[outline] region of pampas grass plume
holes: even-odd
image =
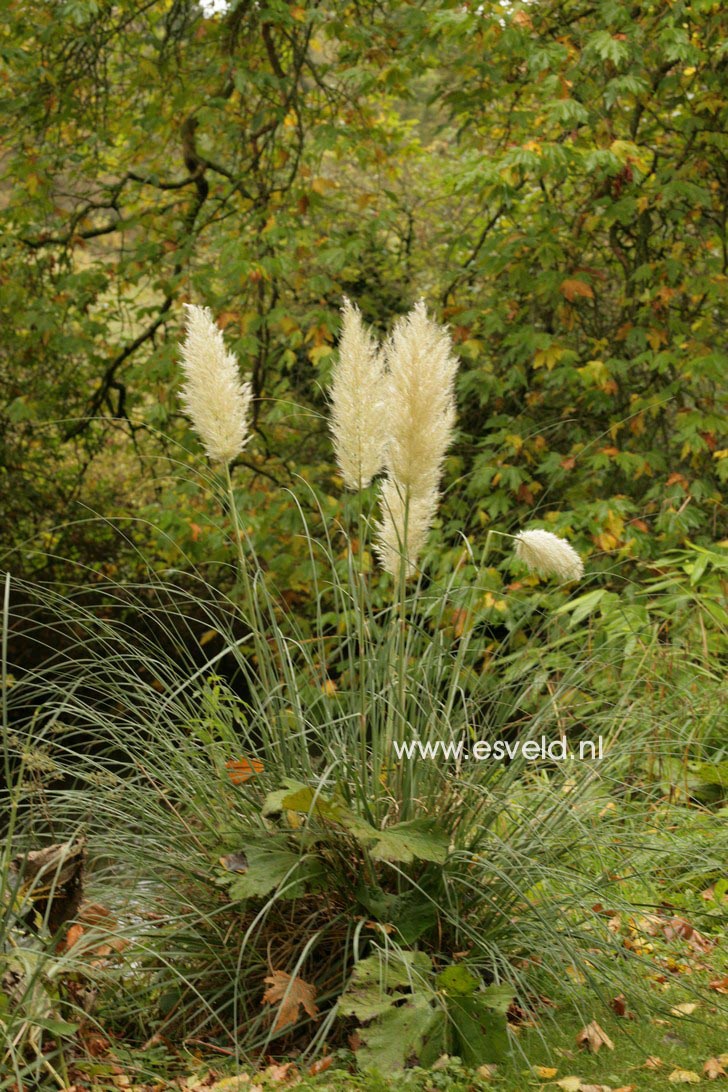
[[[515,556],[524,562],[529,569],[542,575],[555,575],[565,581],[579,580],[584,574],[582,559],[567,541],[547,531],[541,530],[520,531],[516,537]]]
[[[228,464],[241,452],[247,441],[249,433],[249,413],[253,394],[250,383],[241,381],[237,358],[226,350],[222,333],[215,323],[208,308],[186,304],[187,313],[186,336],[182,346],[182,368],[185,378],[181,393],[182,404],[211,459]]]
[[[391,478],[385,478],[381,487],[380,495],[382,519],[377,528],[377,539],[375,548],[384,569],[395,576],[399,575],[400,567],[404,563],[406,577],[412,577],[416,570],[416,561],[425,544],[428,533],[437,510],[438,491],[431,491],[423,497],[410,497],[407,507],[405,494]]]
[[[385,457],[387,476],[381,491],[382,520],[377,528],[376,549],[384,568],[397,577],[403,562],[408,576],[414,574],[417,557],[423,547],[438,505],[440,479],[445,455],[452,438],[455,421],[454,381],[458,365],[448,332],[429,318],[424,303],[420,300],[407,316],[398,320],[385,350],[387,363],[386,394],[389,435]]]
[[[382,467],[387,428],[384,398],[384,360],[376,340],[364,325],[359,309],[345,297],[342,312],[343,323],[338,360],[333,370],[330,392],[331,410],[330,425],[337,462],[347,488],[357,490],[367,486]]]
[[[424,302],[420,300],[406,317],[398,319],[386,348],[388,371],[386,392],[390,436],[387,449],[386,464],[389,476],[413,497],[421,497],[438,490],[442,466],[453,432],[455,416],[454,382],[459,360],[452,354],[452,343],[448,332],[428,317]]]

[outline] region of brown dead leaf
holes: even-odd
[[[621,994],[611,1000],[610,1006],[617,1016],[624,1017],[627,1011],[627,1005],[626,1000],[623,994]]]
[[[68,928],[65,939],[65,945],[66,951],[72,947],[78,942],[85,931],[84,927],[77,923],[75,923]]]
[[[712,1080],[728,1076],[725,1069],[717,1057],[711,1057],[704,1063],[703,1072],[707,1078],[707,1079]]]
[[[316,988],[299,977],[292,978],[287,972],[278,970],[264,979],[270,985],[263,995],[262,1004],[274,1004],[281,1002],[274,1026],[275,1032],[298,1022],[301,1005],[312,1019],[318,1014],[318,1008],[315,1002]]]
[[[693,1084],[700,1083],[701,1078],[696,1072],[679,1068],[672,1071],[667,1079],[671,1083]]]
[[[248,870],[249,864],[247,856],[243,851],[222,856],[219,858],[219,862],[224,869],[236,873],[244,873]]]
[[[614,1050],[614,1044],[608,1036],[596,1021],[592,1021],[579,1032],[576,1038],[576,1044],[592,1053],[598,1053],[603,1045],[610,1050]]]
[[[238,760],[230,760],[225,763],[230,781],[235,785],[244,784],[254,776],[264,770],[264,764],[259,760],[254,758],[250,759],[243,757]]]
[[[660,1058],[656,1056],[649,1056],[646,1060],[644,1064],[644,1068],[653,1069],[657,1069],[661,1068],[664,1064]]]
[[[573,278],[567,278],[560,284],[560,291],[567,301],[571,302],[578,297],[594,298],[594,294],[593,290],[589,284],[581,280]]]
[[[717,978],[710,981],[709,988],[723,994],[728,994],[728,975],[726,975],[721,978]]]
[[[613,1092],[611,1086],[587,1084],[581,1084],[580,1087],[579,1092]]]
[[[293,1062],[280,1064],[272,1064],[267,1067],[263,1074],[267,1081],[278,1083],[284,1082],[298,1075]]]
[[[316,1076],[329,1069],[333,1062],[333,1056],[329,1055],[314,1062],[309,1066],[307,1071],[309,1076]]]

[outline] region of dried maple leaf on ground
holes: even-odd
[[[705,1062],[703,1068],[703,1072],[708,1080],[714,1080],[728,1075],[720,1060],[716,1057],[712,1057]]]
[[[263,995],[262,1004],[273,1004],[280,1002],[279,1010],[273,1029],[277,1031],[297,1022],[301,1006],[310,1017],[314,1018],[318,1013],[318,1008],[315,1002],[316,988],[299,977],[294,978],[285,971],[273,971],[264,981],[270,985]]]
[[[312,1063],[308,1068],[308,1075],[312,1076],[316,1076],[329,1069],[333,1062],[333,1055],[328,1055]]]
[[[614,1050],[614,1044],[608,1036],[596,1021],[592,1021],[579,1032],[576,1038],[577,1043],[580,1047],[585,1048],[590,1052],[597,1054],[603,1045],[610,1050]]]

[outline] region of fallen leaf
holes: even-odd
[[[671,1010],[672,1015],[680,1017],[693,1014],[697,1007],[697,1003],[690,1003],[686,1002],[674,1006]]]
[[[610,1050],[614,1050],[614,1044],[604,1031],[596,1021],[592,1021],[579,1032],[576,1038],[576,1044],[592,1053],[598,1053],[603,1045]]]
[[[497,1075],[497,1064],[483,1064],[475,1071],[480,1080],[485,1082],[493,1080]]]
[[[245,873],[248,869],[249,862],[247,856],[242,852],[221,856],[219,861],[223,868],[229,871],[237,873]]]
[[[65,948],[67,950],[74,946],[84,933],[85,929],[82,925],[75,923],[68,928],[65,939]]]
[[[540,1066],[532,1066],[533,1073],[538,1077],[544,1080],[549,1080],[554,1077],[555,1077],[558,1071],[557,1068],[552,1067]]]
[[[664,1064],[660,1058],[656,1056],[649,1056],[646,1060],[644,1064],[644,1068],[653,1069],[657,1069],[661,1068]]]
[[[623,994],[621,994],[611,1000],[610,1006],[617,1016],[622,1017],[626,1016],[627,1007],[626,1000]]]
[[[579,1092],[613,1092],[611,1086],[586,1084],[581,1084]]]
[[[309,1076],[316,1076],[329,1069],[333,1062],[333,1056],[329,1055],[314,1062],[309,1066],[307,1071]]]
[[[581,1078],[576,1076],[567,1076],[556,1082],[557,1086],[563,1090],[563,1092],[580,1092],[581,1086]]]
[[[255,775],[264,771],[264,764],[259,760],[254,758],[250,760],[244,757],[238,760],[229,760],[225,764],[230,780],[234,785],[243,784],[249,780]]]
[[[301,1005],[310,1017],[314,1018],[319,1011],[315,1002],[316,988],[299,977],[292,978],[286,971],[274,971],[264,979],[270,986],[265,992],[262,1000],[262,1004],[273,1004],[281,1002],[273,1030],[277,1031],[297,1022]]]
[[[696,1072],[682,1069],[676,1069],[668,1076],[668,1081],[671,1083],[676,1083],[691,1084],[700,1083],[701,1078]]]
[[[284,1082],[297,1074],[293,1062],[279,1064],[271,1064],[264,1071],[263,1076],[269,1081],[276,1083]]]
[[[703,1068],[703,1072],[709,1080],[713,1080],[727,1076],[725,1069],[717,1057],[712,1057],[705,1062]]]
[[[720,993],[728,993],[728,975],[726,975],[721,978],[717,978],[710,981],[709,988]]]

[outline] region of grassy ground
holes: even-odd
[[[654,1092],[681,1084],[704,1084],[728,1079],[728,962],[721,932],[726,917],[721,912],[713,918],[716,927],[709,937],[693,929],[686,916],[667,919],[660,929],[651,917],[640,922],[642,932],[629,923],[619,924],[626,942],[643,946],[644,974],[654,992],[657,1015],[636,1017],[626,996],[601,1006],[587,990],[562,1002],[552,999],[535,1020],[516,1024],[511,1028],[512,1050],[510,1061],[498,1067],[465,1070],[457,1059],[442,1057],[430,1071],[414,1068],[388,1076],[370,1072],[356,1073],[356,1054],[342,1050],[313,1064],[283,1059],[235,1074],[221,1055],[179,1053],[164,1043],[150,1044],[145,1051],[132,1054],[114,1044],[105,1055],[79,1063],[74,1074],[78,1089],[103,1090],[124,1087],[146,1092],[163,1092],[167,1089],[212,1089],[216,1092],[249,1092],[287,1087],[335,1092],[351,1089],[385,1092],[406,1089],[416,1092],[457,1092],[491,1088],[503,1092],[519,1092],[526,1089],[568,1092]],[[578,1043],[584,1028],[594,1020],[609,1040],[596,1051]]]

